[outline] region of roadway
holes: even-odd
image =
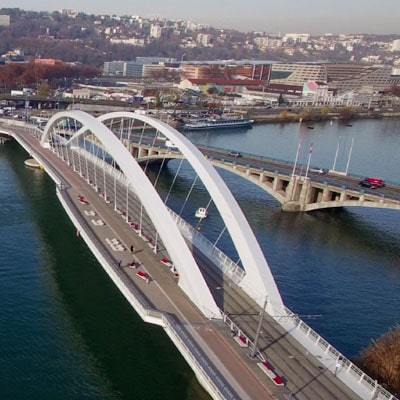
[[[201,146],[196,146],[200,151],[211,160],[223,160],[229,163],[271,172],[277,172],[282,175],[290,176],[294,173],[299,176],[305,176],[306,172],[306,166],[300,164],[296,166],[295,172],[293,170],[294,164],[279,160],[243,153],[239,153],[241,156],[230,155],[231,151],[223,149]],[[400,186],[390,183],[386,183],[384,187],[373,189],[360,187],[359,184],[364,177],[346,174],[331,170],[327,173],[316,172],[316,167],[311,166],[308,171],[307,175],[311,181],[323,184],[327,184],[333,187],[343,188],[373,195],[382,196],[389,199],[400,201]],[[164,141],[158,140],[154,143],[154,137],[131,134],[129,139],[138,141],[143,145],[161,147],[170,150],[170,148],[166,147]]]
[[[310,167],[307,176],[314,182],[318,182],[322,184],[328,183],[330,186],[339,187],[345,187],[350,190],[361,191],[375,195],[382,195],[386,197],[400,201],[400,186],[386,183],[384,187],[375,189],[361,188],[358,183],[365,177],[354,176],[332,171],[325,174],[314,171]],[[293,164],[282,161],[244,154],[239,157],[230,155],[229,151],[198,146],[199,150],[204,154],[210,157],[241,165],[273,172],[276,171],[280,174],[290,176],[293,172]],[[298,165],[295,170],[295,174],[305,176],[306,170],[306,166]]]
[[[292,392],[298,400],[331,399],[360,399],[320,363],[318,359],[310,357],[302,346],[297,343],[272,317],[265,314],[258,344],[261,353],[286,383],[286,388],[276,387],[256,365],[256,361],[249,358],[249,348],[240,348],[232,338],[230,330],[218,320],[206,320],[181,291],[172,273],[159,261],[168,255],[160,242],[160,250],[156,255],[115,210],[115,201],[119,209],[127,204],[128,215],[142,216],[143,227],[154,240],[156,235],[145,213],[141,213],[134,193],[127,193],[126,187],[104,172],[100,164],[93,168],[86,164],[75,154],[67,153],[70,163],[89,176],[93,184],[95,176],[100,179],[103,190],[110,194],[110,203],[106,203],[86,180],[48,149],[41,148],[38,142],[22,128],[12,128],[39,154],[48,161],[62,178],[65,192],[74,204],[86,226],[97,238],[99,248],[112,260],[116,269],[120,259],[122,263],[122,270],[133,287],[141,293],[152,306],[163,312],[173,315],[181,326],[197,345],[215,372],[231,392],[236,393],[232,398],[253,399],[284,399]],[[193,249],[195,256],[220,307],[248,337],[254,339],[260,318],[260,308],[239,288],[218,270],[199,252]],[[98,217],[105,221],[105,226],[95,226],[89,221],[93,218],[84,213],[88,206],[80,204],[78,195],[84,196]],[[135,254],[125,251],[117,254],[111,250],[105,239],[115,237],[128,249],[132,244],[136,250]],[[136,271],[127,266],[134,258],[152,278],[151,284],[147,284],[136,276]]]

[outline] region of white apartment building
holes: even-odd
[[[392,46],[391,51],[393,52],[400,51],[400,39],[399,39],[392,41]]]
[[[295,43],[304,43],[308,42],[310,38],[310,34],[306,34],[290,33],[286,33],[282,39],[282,40],[284,43],[289,41],[293,41]]]
[[[0,26],[4,26],[8,27],[10,24],[10,16],[8,15],[0,15]]]
[[[199,33],[196,38],[197,42],[203,46],[207,47],[211,47],[212,45],[212,35],[209,34]]]
[[[158,25],[153,25],[152,23],[150,30],[150,37],[157,39],[159,39],[161,37],[162,31],[162,27]]]

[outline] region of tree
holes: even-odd
[[[339,118],[343,120],[349,120],[353,118],[357,115],[357,112],[351,107],[345,107],[341,109],[339,114]]]
[[[327,119],[329,118],[330,110],[330,108],[328,107],[323,107],[321,110],[321,114],[322,118],[326,120]]]
[[[19,85],[32,85],[47,79],[51,83],[65,81],[66,79],[71,80],[74,78],[92,78],[99,75],[100,71],[95,68],[83,65],[72,66],[65,64],[48,65],[36,64],[32,62],[27,64],[11,63],[0,67],[0,83],[9,88],[13,88]]]
[[[301,113],[301,117],[303,121],[315,121],[319,119],[318,116],[318,112],[316,109],[308,107],[309,108],[304,108]]]
[[[372,341],[371,345],[361,352],[360,360],[359,363],[362,369],[375,379],[385,382],[392,391],[400,391],[400,324],[387,332],[377,339]]]
[[[283,93],[280,93],[278,99],[278,105],[286,104],[286,102],[282,94]]]
[[[44,97],[45,97],[49,96],[50,92],[50,86],[47,80],[43,80],[40,84],[38,88],[38,95]]]
[[[217,95],[219,92],[218,88],[214,86],[210,86],[207,90],[207,93],[211,95]]]

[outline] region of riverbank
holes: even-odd
[[[329,112],[325,114],[319,109],[315,109],[315,112],[308,113],[301,109],[287,109],[282,108],[278,109],[268,109],[264,111],[251,109],[252,110],[240,109],[236,112],[246,118],[254,120],[254,124],[283,123],[297,123],[302,122],[311,124],[319,122],[338,120],[347,123],[358,120],[374,120],[386,118],[399,119],[400,117],[400,111],[381,112],[379,111],[368,111],[364,109],[355,111],[351,114],[344,114],[340,112]],[[178,120],[171,118],[164,119],[166,118],[162,115],[160,117],[154,114],[154,117],[159,118],[173,127],[177,129],[181,128],[183,124],[190,119],[185,118],[181,118]]]
[[[340,113],[329,113],[322,118],[318,116],[314,118],[304,118],[301,112],[296,112],[283,110],[279,110],[279,112],[273,113],[248,113],[246,116],[251,119],[253,119],[255,124],[274,123],[303,122],[308,122],[312,123],[317,122],[335,120],[342,120],[347,122],[351,121],[367,119],[398,118],[400,118],[400,112],[358,112],[350,118],[346,119],[341,117]]]

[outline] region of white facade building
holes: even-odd
[[[0,15],[0,26],[4,26],[8,27],[10,24],[10,16],[8,15]]]
[[[159,39],[161,37],[162,31],[162,27],[161,27],[158,25],[151,25],[150,33],[150,37],[157,39]]]
[[[203,46],[207,47],[211,47],[212,45],[212,35],[209,34],[199,33],[196,38],[197,42]]]
[[[392,46],[391,51],[393,52],[400,51],[400,39],[399,39],[392,41]]]

